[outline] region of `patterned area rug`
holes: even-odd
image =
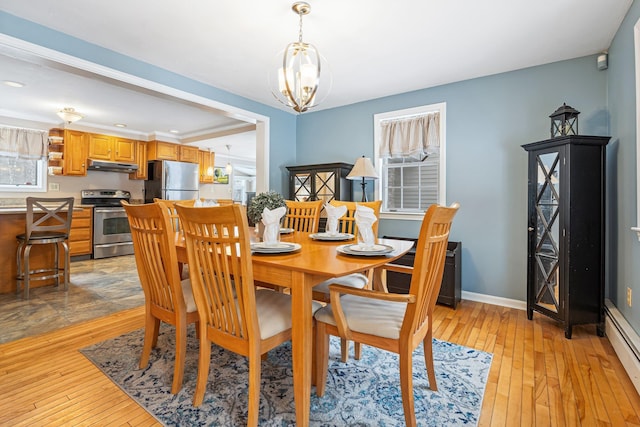
[[[246,359],[213,345],[209,380],[203,404],[196,409],[191,404],[196,381],[198,345],[194,329],[190,326],[183,387],[177,395],[170,394],[173,369],[174,347],[174,328],[163,324],[161,328],[157,346],[152,352],[149,366],[144,370],[137,369],[143,342],[143,329],[83,349],[82,353],[129,395],[166,426],[238,426],[246,424],[248,367]],[[397,355],[364,345],[361,361],[351,359],[346,363],[341,363],[339,340],[331,337],[330,361],[325,396],[319,399],[312,387],[310,424],[316,426],[404,426],[403,406],[400,393]],[[415,406],[418,426],[473,426],[477,424],[492,358],[491,354],[434,339],[434,360],[439,392],[432,392],[428,387],[422,345],[415,351],[413,360]],[[284,426],[295,425],[290,343],[286,343],[270,352],[267,360],[262,361],[260,412],[259,426]]]

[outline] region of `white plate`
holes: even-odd
[[[342,245],[337,247],[337,251],[342,254],[364,256],[377,256],[384,255],[393,251],[395,249],[389,245],[376,244],[372,247],[367,249],[362,248],[357,244],[351,244],[349,245]]]
[[[315,240],[338,241],[354,239],[354,234],[344,233],[332,234],[325,232],[319,233],[313,233],[308,236]]]
[[[301,245],[297,243],[287,243],[281,242],[275,245],[267,245],[264,243],[255,243],[251,244],[251,250],[256,253],[268,254],[287,253],[295,251],[300,249]]]
[[[292,228],[280,228],[280,234],[289,234],[294,232],[295,230]]]

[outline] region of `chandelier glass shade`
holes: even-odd
[[[299,38],[297,42],[289,43],[285,49],[277,57],[279,64],[273,67],[276,75],[270,75],[270,84],[272,92],[276,99],[299,113],[304,112],[317,105],[325,98],[329,91],[331,83],[331,79],[326,62],[315,46],[302,40],[302,16],[310,13],[310,4],[303,2],[293,3],[292,10],[300,16]]]
[[[67,123],[70,124],[83,118],[83,117],[80,113],[76,112],[74,108],[68,107],[66,107],[56,113],[63,120]]]

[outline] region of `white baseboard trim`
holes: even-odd
[[[611,301],[607,299],[605,302],[605,329],[606,335],[613,347],[625,370],[629,376],[639,394],[640,392],[640,337],[634,330]]]
[[[526,310],[526,301],[523,301],[488,295],[465,291],[462,291],[462,299],[502,306],[512,308],[523,310]]]
[[[640,392],[640,337],[622,315],[612,302],[608,298],[605,302],[605,333],[624,368],[639,394]],[[513,308],[522,310],[526,310],[526,301],[522,301],[465,291],[462,291],[462,299],[474,301]]]

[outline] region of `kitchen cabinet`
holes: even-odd
[[[92,159],[99,160],[121,162],[131,163],[135,162],[135,153],[136,155],[135,144],[136,141],[120,137],[96,134],[89,134],[89,150],[88,157]]]
[[[605,245],[605,149],[610,137],[571,135],[527,144],[522,146],[528,153],[528,208],[527,309],[527,316],[531,321],[534,311],[554,319],[563,324],[566,338],[571,338],[573,325],[595,323],[597,334],[604,337]]]
[[[213,174],[210,175],[207,173],[209,168],[214,166],[215,153],[209,151],[199,150],[199,167],[200,183],[213,183]]]
[[[179,156],[178,151],[178,145],[172,143],[154,140],[147,143],[147,157],[148,161],[159,160],[172,160],[177,161]]]
[[[135,172],[129,174],[129,179],[142,180],[146,180],[148,176],[147,157],[147,141],[136,141],[135,147],[136,151],[135,157],[138,168]]]
[[[92,236],[93,232],[92,223],[93,207],[84,207],[80,210],[74,209],[72,217],[71,227],[68,242],[69,246],[70,256],[90,256],[92,253]]]
[[[179,145],[178,154],[178,160],[180,161],[194,163],[199,163],[199,148],[191,146]]]
[[[62,174],[68,176],[86,176],[87,170],[88,142],[88,134],[84,132],[69,130],[64,130],[63,137],[63,142],[64,146],[63,151],[63,169]]]

